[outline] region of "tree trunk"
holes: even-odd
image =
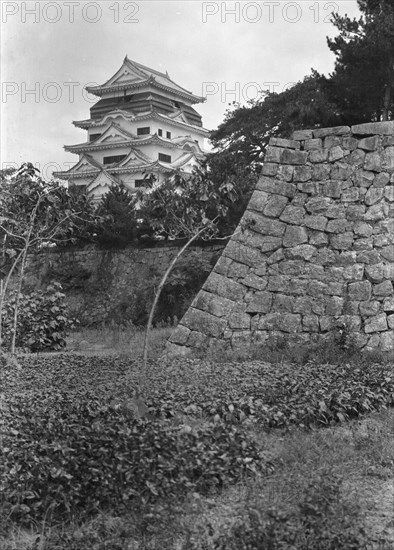
[[[11,351],[11,355],[15,355],[15,347],[16,339],[17,325],[19,310],[19,306],[21,294],[23,280],[28,250],[30,245],[30,241],[33,229],[37,211],[39,205],[41,201],[41,195],[39,197],[31,215],[30,224],[27,237],[26,236],[25,245],[22,252],[22,257],[21,270],[19,280],[17,296],[14,309],[13,332],[11,346],[10,353]]]
[[[389,119],[390,110],[392,106],[394,86],[394,57],[390,59],[388,71],[388,83],[386,84],[383,102],[383,113],[382,117],[383,121],[388,121]]]
[[[2,337],[2,324],[3,312],[4,300],[7,289],[12,275],[23,253],[23,249],[18,255],[15,260],[10,269],[4,282],[2,280],[2,285],[0,297],[0,347],[1,349]]]
[[[13,355],[15,354],[16,335],[17,331],[17,325],[19,310],[19,306],[22,289],[22,285],[23,281],[26,262],[26,259],[28,247],[28,242],[23,251],[21,268],[18,285],[17,296],[15,303],[14,309],[13,330],[10,353]]]

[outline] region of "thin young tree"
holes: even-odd
[[[184,239],[185,243],[170,263],[157,288],[151,308],[145,333],[143,355],[136,392],[133,400],[134,406],[142,417],[147,412],[143,399],[144,388],[147,371],[149,342],[155,311],[163,288],[176,263],[188,247],[198,239],[209,240],[218,237],[220,220],[226,216],[228,209],[228,204],[236,200],[237,196],[233,185],[228,183],[218,186],[210,179],[207,172],[196,166],[191,174],[175,173],[161,184],[151,181],[149,188],[139,193],[139,207],[142,218],[149,221],[156,234],[174,239]],[[220,236],[226,239],[230,236]]]

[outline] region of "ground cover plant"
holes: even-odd
[[[180,359],[170,364],[155,358],[148,365],[145,403],[138,405],[133,398],[138,375],[138,356],[65,354],[26,356],[18,358],[20,367],[2,364],[1,391],[3,398],[3,447],[1,453],[3,492],[2,513],[7,523],[47,534],[43,525],[62,525],[48,546],[25,546],[29,548],[66,548],[103,550],[107,548],[174,548],[174,537],[187,533],[182,523],[188,501],[208,503],[230,487],[274,478],[283,467],[283,460],[276,460],[271,439],[309,429],[313,439],[316,427],[342,425],[348,418],[355,418],[394,404],[394,374],[390,363],[323,365],[315,362],[299,365],[284,362],[273,365],[259,361],[216,363],[199,359]],[[334,542],[320,548],[361,548],[360,534],[354,526],[352,511],[347,511],[349,521],[343,524],[343,546],[335,546],[335,531],[339,524],[327,526],[327,519],[346,507],[339,496],[341,481],[317,472],[318,486],[329,484],[332,497],[327,514],[323,503],[314,502],[306,483],[298,515],[280,509],[260,518],[258,533],[254,539],[248,532],[256,532],[253,509],[261,505],[254,497],[248,507],[242,505],[245,513],[231,529],[213,530],[215,539],[190,531],[190,548],[242,548],[238,539],[243,538],[260,548],[267,531],[271,533],[270,548],[280,548],[293,537],[295,548],[318,548],[316,534],[325,520],[327,539]],[[312,499],[310,522],[316,514],[311,547],[302,543],[306,527],[300,518]],[[161,542],[155,547],[151,536],[157,536],[157,528],[161,530]],[[131,539],[140,541],[138,546],[129,546]],[[83,520],[84,527],[74,525]]]

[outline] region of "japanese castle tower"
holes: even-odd
[[[153,173],[159,182],[175,169],[190,172],[195,161],[204,157],[204,142],[210,133],[202,125],[202,118],[191,105],[205,101],[205,98],[194,95],[171,80],[168,74],[161,73],[131,60],[126,56],[120,69],[104,84],[97,86],[87,86],[86,90],[100,98],[90,110],[90,119],[72,122],[76,127],[87,130],[87,141],[76,145],[64,146],[65,150],[79,155],[79,161],[69,171],[55,172],[54,176],[68,181],[69,185],[82,186],[90,196],[97,198],[106,193],[111,186],[122,183],[130,190],[144,185],[144,176]]]

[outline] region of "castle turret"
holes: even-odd
[[[123,183],[130,191],[145,185],[145,175],[154,174],[159,182],[168,174],[178,169],[189,173],[196,162],[205,156],[205,140],[210,133],[202,127],[201,115],[191,106],[206,100],[202,97],[196,96],[172,81],[167,73],[162,73],[130,60],[126,56],[120,69],[103,85],[87,87],[86,90],[100,98],[90,110],[90,118],[82,121],[73,121],[75,126],[87,131],[87,141],[76,145],[65,146],[65,150],[79,155],[79,160],[69,171],[55,172],[54,176],[68,181],[69,185],[83,186],[87,193],[97,198],[106,193],[112,185]]]

